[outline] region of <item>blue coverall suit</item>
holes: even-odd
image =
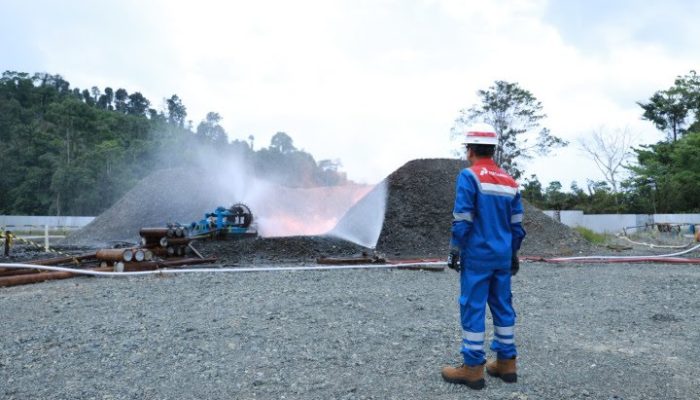
[[[459,248],[461,269],[460,275],[461,293],[459,297],[461,321],[463,331],[461,351],[464,357],[464,363],[469,366],[482,365],[485,361],[484,343],[485,337],[485,308],[487,301],[492,314],[494,325],[494,337],[490,349],[496,352],[499,359],[510,359],[517,355],[514,339],[515,312],[512,305],[511,282],[511,261],[526,234],[522,226],[523,208],[517,183],[490,158],[476,160],[472,166],[461,171],[457,180],[451,247]]]

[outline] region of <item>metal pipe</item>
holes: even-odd
[[[10,276],[21,275],[34,274],[39,272],[38,270],[22,269],[23,270],[15,269],[3,269],[0,273],[0,277]]]
[[[217,261],[217,258],[205,258],[201,259],[197,258],[188,258],[184,259],[165,261],[158,263],[162,266],[167,267],[171,267],[185,265],[191,265],[211,263]]]
[[[167,236],[168,228],[141,228],[139,231],[139,235],[144,238],[149,237],[155,237],[160,238],[166,236]]]
[[[144,250],[140,249],[134,249],[133,252],[133,259],[134,261],[139,262],[144,261],[145,257],[145,253]]]
[[[132,261],[134,254],[132,249],[101,249],[96,252],[96,259],[103,261],[112,261],[117,262],[121,261],[128,262]]]
[[[58,271],[56,272],[40,272],[31,274],[0,277],[0,287],[10,286],[47,281],[45,280],[64,279],[75,276],[76,273],[64,271]],[[46,268],[57,268],[55,267],[39,266],[41,269]]]
[[[165,248],[160,247],[156,247],[154,248],[148,249],[152,254],[153,256],[164,257],[168,256],[168,250]]]
[[[149,248],[156,247],[160,246],[160,241],[166,237],[164,236],[162,237],[158,237],[154,236],[152,237],[141,237],[140,241],[141,245],[141,247]]]
[[[96,258],[96,252],[92,252],[74,256],[58,257],[51,258],[47,259],[43,259],[27,261],[28,263],[40,265],[53,265],[78,261],[84,261],[82,260],[92,259]]]
[[[187,238],[171,238],[165,237],[160,239],[160,243],[161,247],[165,247],[183,245],[187,245],[191,239]]]
[[[185,256],[186,251],[186,247],[184,246],[177,246],[176,251],[177,256],[181,256],[179,257]]]
[[[149,262],[146,261],[142,262],[136,262],[124,263],[123,270],[128,272],[131,271],[144,271],[155,270],[159,268],[159,263],[155,262]]]
[[[192,251],[201,259],[203,259],[204,258],[201,253],[194,248],[193,243],[194,242],[189,242],[187,246],[189,247],[191,251]]]

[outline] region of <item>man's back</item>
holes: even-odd
[[[522,207],[517,182],[500,168],[491,159],[485,158],[478,160],[470,167],[462,171],[458,179],[457,192],[457,200],[455,204],[455,213],[462,213],[467,212],[471,214],[472,227],[460,243],[465,264],[469,268],[487,268],[491,269],[502,268],[510,268],[512,255],[513,235],[511,223],[522,221]]]

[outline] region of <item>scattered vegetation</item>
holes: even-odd
[[[606,242],[606,237],[604,234],[600,234],[595,232],[590,229],[580,226],[578,226],[573,229],[580,234],[588,241],[593,244],[602,244]]]

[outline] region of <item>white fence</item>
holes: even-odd
[[[11,230],[29,230],[32,228],[39,228],[44,229],[45,225],[51,228],[58,228],[75,229],[83,227],[92,221],[96,217],[72,216],[16,216],[0,215],[0,227],[4,227]]]
[[[615,233],[622,232],[625,228],[629,234],[637,231],[634,227],[643,227],[650,224],[668,223],[673,224],[700,224],[700,214],[592,214],[588,215],[579,210],[564,210],[559,212],[559,221],[568,226],[574,227],[579,226],[587,228],[599,233]],[[551,210],[547,210],[543,212],[552,218],[557,219],[556,215],[557,211]]]
[[[43,240],[45,251],[49,251],[50,241],[54,239],[60,239],[64,237],[63,235],[50,234],[50,230],[54,231],[57,230],[65,231],[78,229],[90,223],[95,217],[63,216],[59,217],[55,216],[12,216],[0,215],[0,232],[5,230],[24,233],[16,237],[25,241],[30,240],[35,242],[38,240]],[[5,242],[4,237],[0,237],[0,242]]]

